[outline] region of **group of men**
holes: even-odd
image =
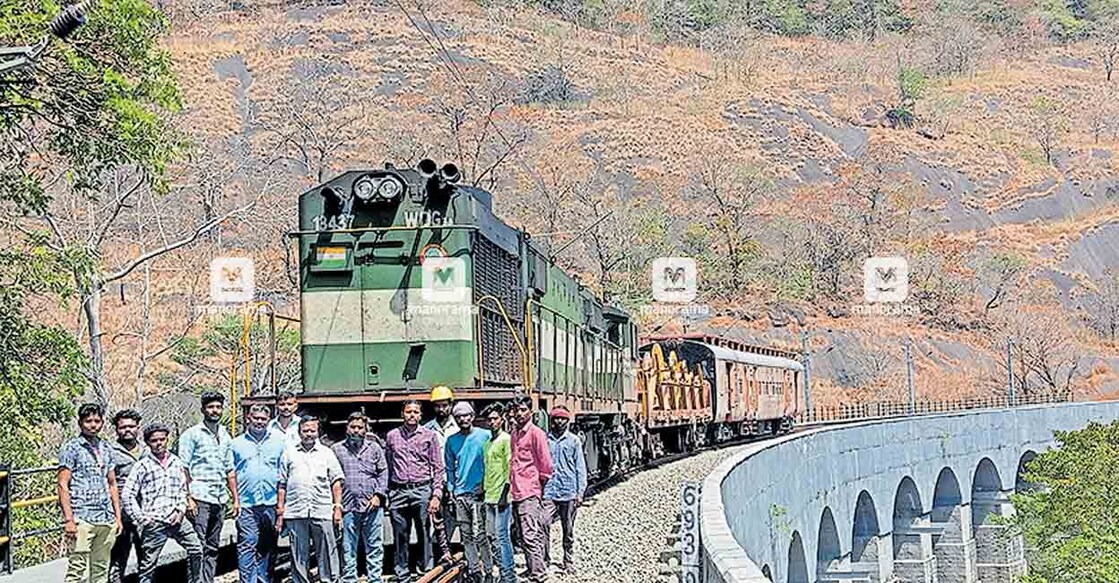
[[[58,488],[67,537],[72,541],[66,583],[120,583],[132,549],[136,551],[140,583],[152,583],[162,548],[172,538],[186,551],[189,582],[213,583],[227,505],[236,521],[239,582],[268,583],[274,580],[273,558],[279,536],[290,537],[292,576],[296,583],[309,583],[312,553],[317,560],[320,581],[357,583],[361,547],[369,583],[380,582],[383,565],[382,520],[387,512],[392,524],[395,581],[405,582],[414,576],[409,545],[413,531],[419,548],[418,573],[432,569],[436,552],[441,562],[450,556],[449,541],[457,528],[466,557],[468,576],[479,583],[515,583],[513,530],[525,557],[527,581],[540,582],[548,576],[550,525],[560,521],[564,551],[562,570],[573,571],[574,517],[586,491],[587,475],[581,440],[568,429],[572,414],[564,407],[551,409],[548,434],[532,422],[532,401],[525,396],[487,406],[477,420],[469,402],[454,403],[450,389],[439,385],[430,394],[436,417],[421,426],[422,403],[413,400],[403,404],[403,422],[382,440],[371,432],[365,414],[355,411],[346,421],[346,439],[328,446],[322,442],[321,420],[299,413],[296,395],[284,392],[275,400],[276,417],[264,404],[249,407],[245,432],[234,439],[221,424],[225,401],[219,393],[201,395],[202,422],[181,433],[175,454],[169,450],[170,427],[155,422],[140,429],[142,416],[134,410],[118,411],[112,419],[117,439],[112,443],[99,437],[106,412],[97,404],[82,405],[77,413],[80,435],[64,444],[59,456]]]

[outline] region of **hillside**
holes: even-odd
[[[569,241],[608,210],[614,214],[560,257],[584,282],[634,308],[648,301],[648,260],[659,255],[690,255],[699,260],[701,299],[714,316],[689,326],[799,348],[802,330],[809,334],[819,403],[904,398],[904,341],[912,339],[917,395],[929,399],[995,395],[1005,388],[1004,338],[1014,337],[1032,391],[1058,390],[1068,383],[1082,394],[1107,394],[1119,388],[1119,355],[1113,334],[1099,334],[1101,307],[1119,302],[1112,269],[1119,268],[1118,80],[1106,81],[1095,43],[1049,43],[1042,34],[1009,42],[986,37],[970,40],[929,22],[928,6],[903,6],[920,25],[915,33],[878,35],[873,41],[780,36],[761,32],[709,35],[669,44],[640,10],[620,9],[592,29],[542,9],[452,0],[440,3],[236,4],[236,9],[199,2],[169,3],[173,28],[165,43],[182,82],[187,106],[179,121],[200,149],[179,171],[179,199],[190,205],[200,193],[225,206],[264,193],[255,215],[153,267],[147,318],[137,317],[135,301],[107,296],[102,305],[106,328],[116,335],[147,326],[152,346],[174,339],[205,301],[206,267],[212,255],[248,253],[257,259],[258,287],[287,313],[297,313],[293,284],[286,274],[282,232],[294,226],[296,195],[317,180],[348,167],[414,162],[424,156],[460,164],[469,180],[494,189],[498,213],[554,247]],[[909,258],[912,290],[905,314],[862,316],[862,259],[870,255],[902,255]],[[166,388],[157,375],[182,368],[161,356],[136,375],[137,347],[123,342],[110,350],[112,384],[152,394]],[[127,279],[120,298],[148,289],[139,273]],[[963,47],[967,58],[944,71],[948,46]],[[900,108],[917,116],[910,128],[896,122]],[[136,251],[118,244],[108,258]],[[662,318],[646,325],[679,329]]]

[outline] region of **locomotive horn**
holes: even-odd
[[[424,158],[417,165],[417,169],[421,176],[426,180],[436,175],[438,168],[437,164],[433,160]]]
[[[457,166],[452,163],[445,163],[440,170],[440,177],[447,183],[455,183],[460,179],[461,175]]]

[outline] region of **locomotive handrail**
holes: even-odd
[[[482,302],[488,299],[492,301],[497,307],[499,313],[506,323],[516,344],[521,353],[522,382],[526,382],[525,386],[527,391],[531,392],[531,388],[526,381],[526,374],[527,356],[524,344],[519,337],[519,334],[508,315],[500,300],[492,295],[488,294],[480,297],[474,304],[480,308],[483,307]],[[482,360],[482,346],[481,339],[479,336],[479,378],[480,384],[484,384],[484,368]]]
[[[368,227],[344,229],[325,230],[321,231],[317,230],[300,230],[287,232],[285,236],[293,238],[304,236],[341,233],[339,234],[355,234],[398,231],[409,231],[433,229],[453,229],[477,230],[480,228],[476,225],[448,224],[443,225],[429,225],[374,227]]]
[[[532,309],[533,305],[547,311],[556,316],[575,326],[578,331],[587,328],[576,321],[553,309],[531,298],[526,301],[525,318],[526,356],[527,367],[529,378],[529,387],[533,386],[531,383],[535,380],[532,375],[536,364],[533,351],[534,344],[532,338]],[[603,344],[616,349],[621,349],[623,345],[613,343],[602,334],[595,336],[604,343]]]
[[[276,311],[274,305],[267,301],[258,301],[244,306],[243,315],[243,325],[238,347],[234,352],[231,360],[230,379],[230,397],[231,411],[235,413],[230,415],[230,435],[236,435],[238,403],[238,393],[236,389],[237,373],[237,364],[239,353],[243,354],[244,360],[244,389],[241,395],[248,397],[251,393],[251,365],[252,351],[249,339],[253,321],[261,308],[267,308],[269,321],[270,362],[271,370],[271,386],[275,394],[276,357],[275,326]]]

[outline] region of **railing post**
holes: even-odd
[[[0,464],[0,575],[9,575],[12,571],[11,506],[11,464]]]

